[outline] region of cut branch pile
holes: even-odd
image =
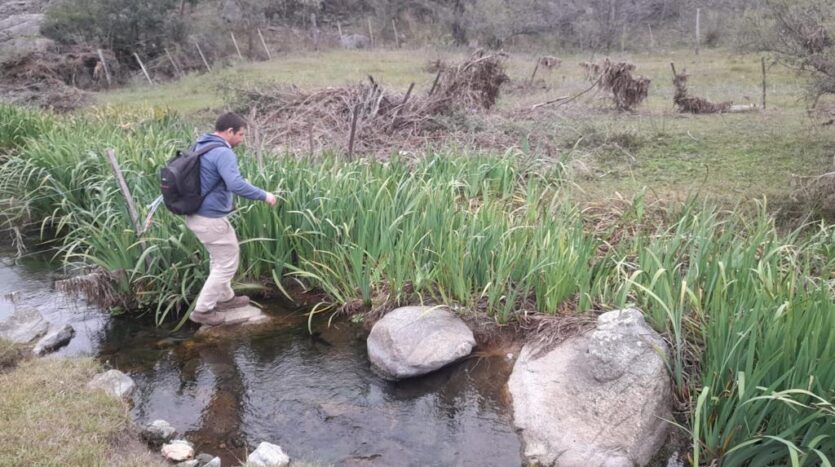
[[[703,114],[727,112],[731,109],[732,102],[727,102],[713,103],[704,98],[688,96],[687,85],[688,75],[685,70],[681,73],[677,73],[673,64],[671,64],[674,76],[673,83],[675,87],[674,102],[679,112],[684,113]]]
[[[490,109],[496,103],[501,85],[508,79],[505,73],[502,57],[493,54],[472,58],[455,67],[446,67],[427,96],[417,96],[412,85],[405,94],[387,90],[369,76],[368,81],[356,85],[324,89],[312,92],[304,92],[295,87],[279,87],[233,90],[232,102],[237,111],[248,113],[253,127],[261,137],[259,149],[281,147],[287,150],[299,151],[306,149],[311,153],[327,150],[335,151],[384,152],[394,149],[415,149],[430,142],[445,139],[455,130],[454,117],[468,111]],[[347,148],[351,133],[355,133],[352,148]]]
[[[829,172],[821,175],[809,177],[792,176],[793,194],[793,198],[804,206],[825,216],[830,218],[835,217],[835,172]]]
[[[607,58],[597,63],[584,62],[579,65],[585,70],[587,80],[596,83],[600,89],[611,93],[615,105],[618,110],[631,110],[645,100],[647,96],[651,80],[641,76],[633,77],[632,73],[635,69],[635,65],[627,62],[612,62]]]

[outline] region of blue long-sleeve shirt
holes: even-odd
[[[201,157],[201,189],[204,200],[196,214],[204,217],[217,218],[223,217],[231,213],[234,209],[233,194],[254,200],[265,200],[267,195],[265,191],[248,183],[240,173],[237,162],[237,156],[226,141],[221,137],[207,132],[196,141],[195,151],[208,144],[220,143],[225,146],[212,149]]]

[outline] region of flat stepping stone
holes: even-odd
[[[203,325],[197,332],[198,335],[209,334],[218,334],[228,332],[230,326],[246,326],[265,323],[271,319],[260,309],[252,305],[248,305],[243,307],[238,308],[227,311],[221,312],[225,319],[224,323],[216,326]]]

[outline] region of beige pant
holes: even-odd
[[[211,218],[195,215],[185,216],[186,225],[197,237],[205,247],[209,254],[210,260],[210,273],[197,299],[195,311],[202,312],[211,311],[217,303],[229,300],[235,296],[231,286],[231,281],[236,273],[239,265],[239,246],[235,231],[229,221],[225,218]]]

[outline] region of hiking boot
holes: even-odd
[[[231,299],[223,302],[218,302],[213,310],[220,312],[243,307],[249,305],[250,301],[249,296],[236,296]]]
[[[215,311],[203,312],[193,311],[190,316],[190,320],[196,323],[203,324],[210,326],[216,326],[225,323],[225,318]]]

